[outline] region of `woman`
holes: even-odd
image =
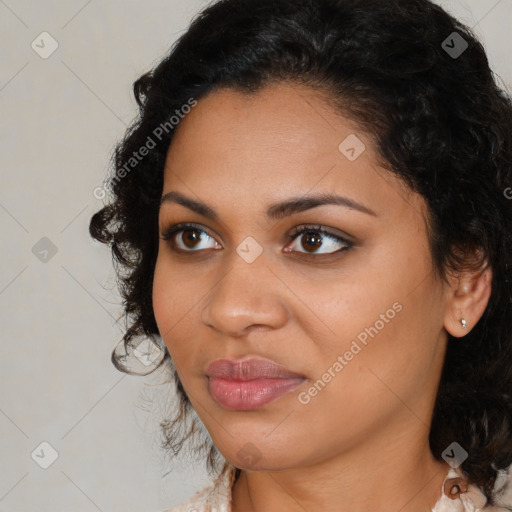
[[[220,469],[214,483],[172,511],[429,511],[506,510],[501,500],[507,469],[512,464],[512,279],[512,101],[496,84],[483,48],[468,28],[427,0],[220,0],[203,11],[160,64],[133,84],[141,115],[115,152],[111,202],[92,217],[91,236],[112,247],[130,325],[121,343],[127,353],[113,352],[113,363],[126,372],[129,358],[143,354],[139,340],[155,344],[143,362],[172,371],[180,399],[175,416],[162,423],[168,450],[178,451],[185,440],[198,440],[211,472]]]

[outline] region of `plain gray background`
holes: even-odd
[[[172,399],[169,382],[158,385],[156,378],[131,376],[120,373],[110,364],[110,352],[122,335],[123,322],[117,322],[121,311],[109,250],[88,238],[88,225],[91,215],[103,204],[92,192],[103,183],[112,150],[137,112],[130,88],[134,80],[158,61],[206,2],[197,0],[31,0],[0,0],[0,28],[3,42],[0,48],[0,167],[1,171],[0,222],[2,239],[0,277],[1,345],[0,370],[0,512],[46,511],[59,512],[156,512],[178,504],[209,481],[204,465],[177,458],[166,459],[158,446],[159,407]],[[477,32],[488,52],[491,65],[511,91],[512,78],[512,0],[456,0],[439,2]],[[46,470],[40,466],[50,460],[53,448],[59,456]],[[151,399],[154,390],[161,392],[160,403]],[[43,57],[58,42],[58,47],[47,59]]]

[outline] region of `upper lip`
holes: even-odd
[[[210,363],[206,368],[206,376],[221,378],[228,380],[245,381],[268,378],[304,378],[304,376],[290,371],[284,367],[268,359],[254,358],[242,360],[218,359]]]

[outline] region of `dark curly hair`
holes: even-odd
[[[498,472],[512,465],[512,264],[512,101],[490,69],[484,49],[472,30],[428,0],[219,0],[201,11],[158,66],[137,79],[133,87],[140,114],[115,150],[109,184],[112,200],[91,217],[90,235],[111,248],[128,327],[120,343],[128,354],[138,336],[155,341],[159,335],[152,305],[153,276],[158,250],[158,213],[163,184],[164,163],[174,131],[174,123],[188,111],[184,107],[217,89],[229,87],[250,94],[275,81],[306,85],[326,94],[332,108],[352,119],[371,137],[382,165],[425,199],[429,210],[428,233],[434,271],[444,280],[449,273],[489,266],[492,270],[492,291],[485,313],[461,342],[448,335],[447,351],[434,411],[429,440],[432,454],[441,461],[442,452],[456,439],[470,455],[460,467],[470,481],[480,487],[491,504],[495,504]],[[182,427],[192,408],[173,366],[167,350],[159,366],[170,368],[180,400],[174,417],[161,423],[167,447],[175,449],[201,431],[196,419],[187,430]],[[206,436],[202,446],[208,450],[207,467],[214,470],[220,456]],[[114,351],[111,359],[118,369],[129,372],[121,357]]]

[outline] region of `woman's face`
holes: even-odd
[[[401,444],[426,439],[444,356],[446,333],[443,327],[446,305],[445,290],[434,274],[425,227],[426,206],[422,198],[377,164],[371,140],[353,122],[334,113],[312,89],[280,83],[248,96],[225,88],[201,99],[176,129],[166,162],[159,228],[161,235],[178,223],[194,223],[194,227],[182,227],[168,240],[160,239],[153,289],[153,303],[157,324],[188,397],[221,453],[236,466],[248,469],[282,469],[315,463],[364,445],[369,462],[377,449],[394,453]],[[237,361],[257,359],[276,363],[290,374],[271,373],[276,367],[220,364],[210,372],[207,365],[219,359]],[[328,196],[339,200],[319,203]]]

